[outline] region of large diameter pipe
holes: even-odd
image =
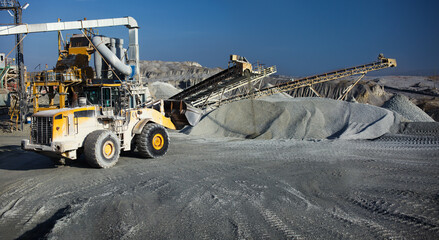
[[[139,57],[139,53],[138,34],[138,28],[130,28],[129,31],[129,55],[128,64],[136,66],[135,67],[135,80],[140,83],[141,81],[140,76],[139,61],[140,63]]]
[[[96,78],[99,79],[103,78],[102,77],[102,58],[100,54],[96,53],[94,55],[94,62],[96,74]]]
[[[23,33],[35,33],[40,32],[59,31],[79,29],[95,28],[102,27],[121,26],[125,26],[130,29],[136,28],[137,30],[138,26],[137,21],[131,17],[126,17],[122,18],[103,19],[93,20],[84,20],[65,22],[59,22],[36,24],[24,24],[9,26],[4,26],[0,27],[0,35],[11,35]]]
[[[135,75],[136,71],[136,66],[125,65],[105,44],[102,37],[101,36],[97,36],[92,39],[93,44],[99,52],[94,54],[101,54],[109,64],[123,74],[130,77],[131,78]]]

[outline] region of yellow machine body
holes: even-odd
[[[105,115],[105,109],[97,105],[92,106],[88,106],[73,108],[56,109],[38,112],[32,115],[32,120],[31,135],[29,140],[22,140],[22,148],[25,150],[34,151],[53,158],[65,158],[73,160],[77,158],[77,151],[82,148],[86,137],[92,132],[99,130],[109,130],[115,133],[119,138],[121,149],[125,151],[131,150],[131,142],[136,134],[139,134],[147,123],[151,122],[159,124],[169,129],[177,129],[170,119],[164,113],[151,108],[142,108],[132,109],[124,111],[124,118],[118,118],[111,114]]]

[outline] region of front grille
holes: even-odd
[[[32,120],[32,126],[31,133],[32,143],[35,144],[50,145],[52,141],[52,117],[33,117]]]

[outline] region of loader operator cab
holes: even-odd
[[[89,87],[85,88],[83,92],[89,104],[98,105],[105,109],[113,109],[113,112],[116,116],[122,108],[121,101],[121,95],[120,90],[118,86],[106,86],[102,87],[98,86]]]
[[[107,111],[111,109],[115,115],[119,115],[120,112],[125,109],[134,108],[140,104],[145,102],[147,97],[145,93],[141,93],[137,94],[137,99],[133,96],[132,96],[125,90],[121,88],[120,84],[102,84],[98,85],[94,85],[88,86],[83,88],[82,97],[86,97],[88,104],[99,105],[103,110]]]

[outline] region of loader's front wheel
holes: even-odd
[[[143,127],[141,134],[138,135],[136,142],[137,148],[141,156],[147,158],[154,158],[159,157],[165,155],[168,149],[169,143],[169,137],[167,132],[165,128],[158,124],[152,123],[148,123]]]
[[[118,137],[113,132],[105,130],[98,130],[89,134],[86,139],[84,143],[84,150],[85,158],[88,164],[94,167],[101,168],[108,168],[113,166],[117,163],[120,153],[120,145]]]

